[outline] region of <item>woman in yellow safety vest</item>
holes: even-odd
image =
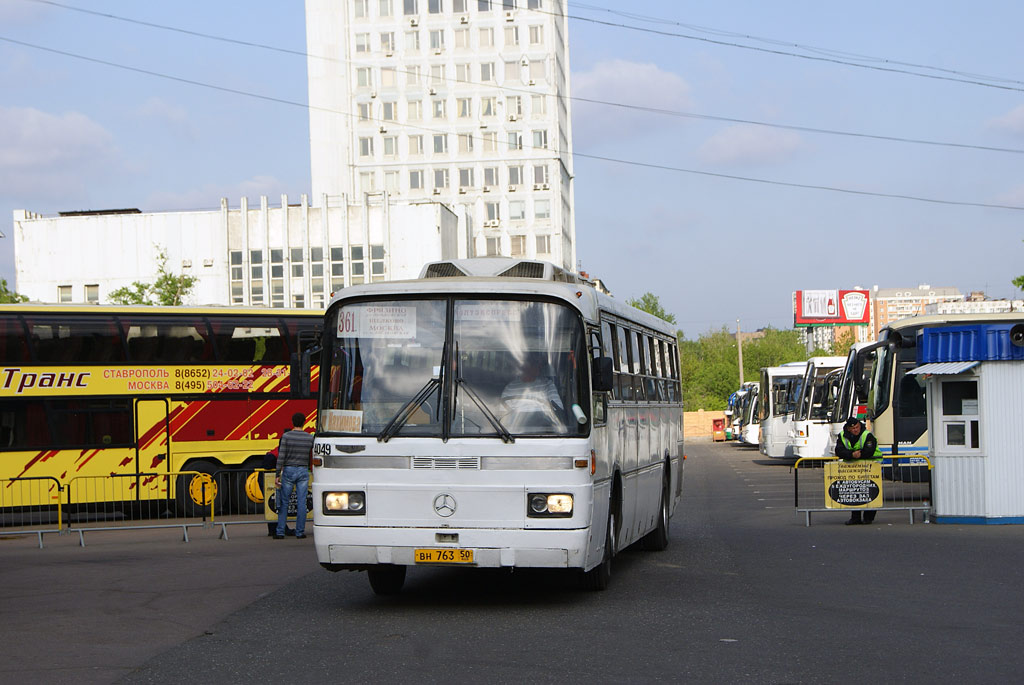
[[[865,427],[861,421],[854,417],[850,417],[845,423],[843,432],[839,435],[835,448],[835,455],[844,461],[857,460],[880,460],[883,456],[881,451],[877,446],[877,440]],[[852,510],[851,516],[845,525],[871,524],[874,520],[876,512],[873,508],[863,511],[863,519],[861,510]]]

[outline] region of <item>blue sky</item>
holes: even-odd
[[[577,253],[583,269],[601,278],[623,299],[653,291],[690,338],[741,318],[743,330],[791,326],[791,291],[804,288],[951,286],[1007,298],[1015,293],[1010,281],[1024,272],[1024,211],[872,196],[882,194],[1024,208],[1024,153],[876,140],[868,135],[1024,151],[1023,2],[864,1],[853,5],[799,2],[632,2],[629,18],[606,11],[621,6],[593,0],[569,6],[573,96],[712,118],[669,115],[574,101]],[[15,40],[100,60],[292,102],[306,102],[305,58],[94,16],[31,0],[0,0],[0,232],[0,275],[13,282],[12,209],[52,214],[62,210],[135,207],[148,211],[214,208],[223,195],[236,207],[241,196],[296,197],[310,189],[307,113],[303,108],[204,88],[11,43]],[[305,51],[304,8],[300,0],[178,0],[175,4],[116,0],[62,0],[61,4],[301,52]],[[866,195],[791,186],[828,186]],[[863,135],[843,136],[806,130],[825,129]],[[944,78],[926,78],[894,71],[914,71]],[[753,121],[790,127],[736,123],[725,119]]]

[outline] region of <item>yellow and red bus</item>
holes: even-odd
[[[303,341],[319,334],[323,315],[321,311],[252,308],[37,305],[0,305],[0,486],[9,490],[7,498],[0,496],[0,507],[54,504],[92,504],[111,496],[93,488],[64,488],[76,478],[117,476],[129,481],[127,501],[166,500],[179,515],[192,516],[202,513],[201,497],[189,496],[192,475],[159,476],[187,470],[211,475],[217,486],[216,510],[254,511],[259,504],[245,496],[247,472],[262,465],[263,455],[274,447],[296,411],[306,414],[312,427],[316,409],[314,396],[291,384]],[[27,490],[13,487],[30,479],[47,480],[49,487]]]

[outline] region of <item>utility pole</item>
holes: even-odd
[[[744,373],[742,351],[742,341],[740,329],[740,319],[737,319],[736,338],[737,342],[739,374],[739,382],[741,388],[744,382]]]

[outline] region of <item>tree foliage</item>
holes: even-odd
[[[662,307],[659,297],[649,292],[647,292],[638,299],[635,298],[627,300],[627,304],[662,319],[671,324],[676,324],[676,318],[674,314],[669,313]]]
[[[6,304],[26,302],[29,301],[27,297],[11,290],[8,285],[6,279],[0,278],[0,304]]]
[[[113,303],[128,305],[152,305],[175,306],[183,304],[186,297],[190,294],[198,279],[194,276],[186,274],[174,275],[167,270],[167,255],[166,250],[158,246],[157,266],[157,277],[153,283],[147,283],[139,281],[134,282],[129,286],[122,287],[110,293],[108,297]]]
[[[679,340],[680,366],[685,410],[722,410],[726,408],[729,395],[737,389],[739,381],[738,356],[735,336],[724,327],[718,331],[712,331],[701,336],[697,341]],[[796,361],[805,361],[808,357],[805,346],[800,340],[799,332],[795,330],[780,330],[768,328],[763,337],[744,341],[743,346],[744,380],[758,380],[761,368]]]

